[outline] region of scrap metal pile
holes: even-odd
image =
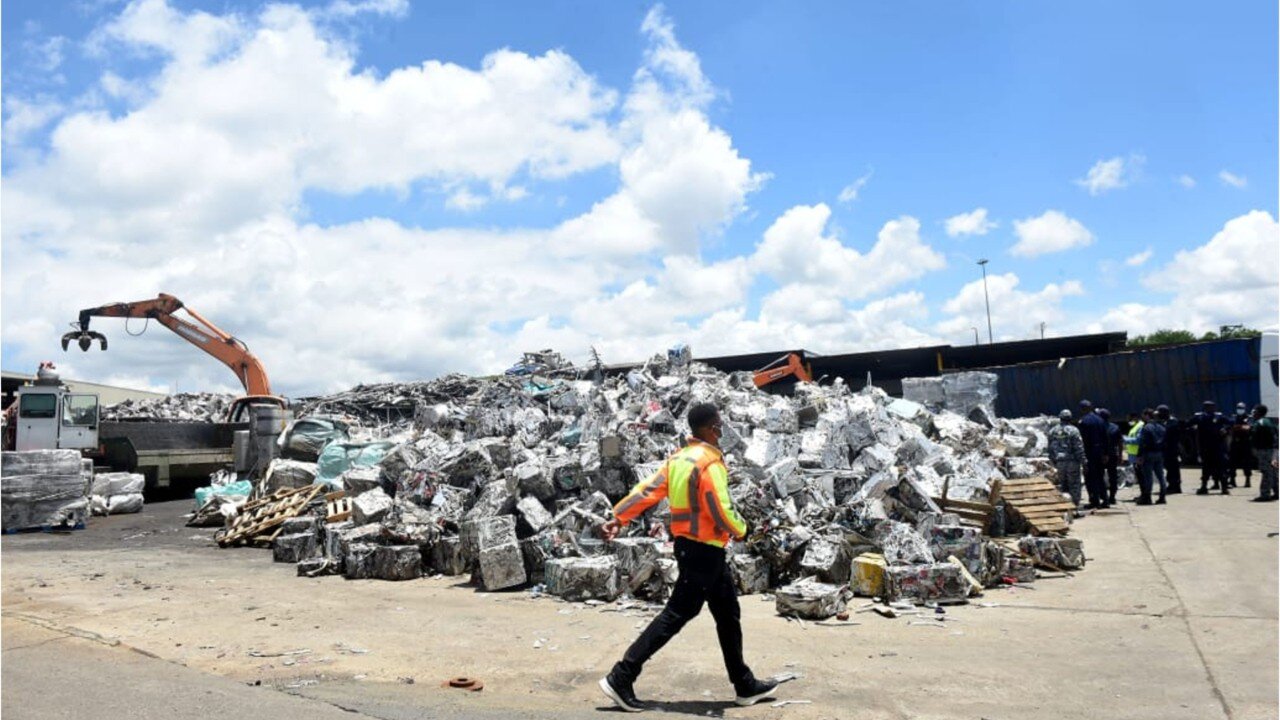
[[[204,393],[180,393],[159,398],[138,400],[130,399],[103,408],[102,419],[108,421],[139,420],[214,422],[223,421],[234,396],[226,394]]]
[[[749,373],[725,374],[677,355],[657,356],[639,368],[595,382],[524,374],[472,379],[455,375],[424,383],[364,386],[306,403],[280,441],[283,457],[273,462],[256,491],[260,496],[318,483],[327,486],[299,516],[281,520],[272,540],[276,560],[298,563],[299,575],[342,574],[349,578],[412,579],[425,573],[466,574],[488,591],[525,586],[570,600],[611,599],[624,595],[662,601],[676,580],[664,501],[607,544],[597,530],[615,503],[681,445],[688,432],[683,416],[692,403],[710,401],[720,406],[733,501],[752,529],[747,540],[730,544],[732,570],[740,593],[774,592],[779,614],[813,618],[839,613],[853,593],[901,601],[960,602],[984,586],[1034,579],[1036,566],[1070,570],[1084,564],[1078,539],[1032,536],[997,543],[987,535],[1018,535],[1030,527],[999,498],[999,487],[1050,474],[1043,420],[1012,421],[993,419],[994,376],[965,378],[966,387],[989,386],[987,405],[978,412],[932,412],[920,403],[893,399],[874,387],[853,392],[838,381],[833,385],[797,384],[789,397],[757,390]]]

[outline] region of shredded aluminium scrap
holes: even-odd
[[[422,573],[469,574],[480,587],[492,591],[524,587],[578,601],[633,596],[660,602],[668,594],[677,574],[666,526],[670,511],[665,501],[627,528],[620,539],[605,544],[597,531],[615,503],[681,444],[689,431],[683,417],[691,404],[708,400],[720,406],[733,501],[752,529],[746,541],[731,544],[731,569],[740,592],[775,592],[780,614],[819,618],[841,611],[858,586],[883,588],[884,599],[961,603],[972,590],[1000,583],[1025,557],[1014,547],[998,544],[938,505],[941,497],[976,505],[990,501],[993,482],[1044,473],[1045,427],[1039,420],[1008,422],[989,412],[995,388],[986,378],[957,376],[940,386],[944,403],[948,386],[964,414],[891,398],[875,387],[853,392],[842,383],[796,385],[791,395],[772,395],[755,387],[750,372],[726,374],[689,360],[687,352],[660,355],[623,374],[577,379],[557,356],[526,357],[516,372],[483,379],[453,375],[422,383],[365,385],[296,406],[298,421],[314,428],[343,428],[307,454],[318,461],[279,460],[262,490],[304,482],[311,476],[353,496],[351,518],[339,523],[305,522],[277,538],[276,559],[298,563],[299,575],[342,574],[349,578],[412,579]],[[855,583],[858,567],[884,576]],[[556,376],[537,374],[552,365]]]

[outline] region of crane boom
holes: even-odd
[[[250,352],[243,342],[221,329],[172,295],[161,293],[157,298],[134,302],[109,304],[80,311],[78,320],[74,325],[79,329],[62,336],[62,346],[65,351],[71,342],[77,342],[81,349],[87,351],[94,341],[99,341],[103,350],[107,347],[106,338],[100,333],[89,330],[92,317],[145,318],[155,319],[178,335],[226,365],[234,372],[249,396],[253,397],[272,396],[268,375],[260,360]],[[179,317],[175,314],[183,308],[195,322]]]

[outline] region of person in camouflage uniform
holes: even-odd
[[[1072,414],[1070,410],[1064,409],[1059,413],[1060,423],[1048,432],[1048,457],[1055,465],[1058,475],[1058,484],[1061,491],[1070,495],[1073,504],[1078,508],[1081,501],[1081,476],[1082,466],[1085,461],[1085,451],[1080,431],[1072,423]]]

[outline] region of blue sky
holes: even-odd
[[[4,32],[3,364],[17,370],[52,355],[66,322],[83,306],[173,292],[251,343],[286,393],[312,392],[361,382],[501,369],[524,349],[552,345],[581,360],[593,344],[611,361],[635,360],[682,340],[705,354],[798,346],[831,352],[967,341],[985,324],[976,258],[988,257],[996,339],[1094,332],[1277,322],[1277,9],[1267,3],[891,3],[450,3],[379,0],[288,4],[86,1],[66,4],[7,2]],[[75,375],[157,387],[196,389],[226,387],[226,372],[160,331],[135,340],[107,320],[110,354],[59,356]]]

